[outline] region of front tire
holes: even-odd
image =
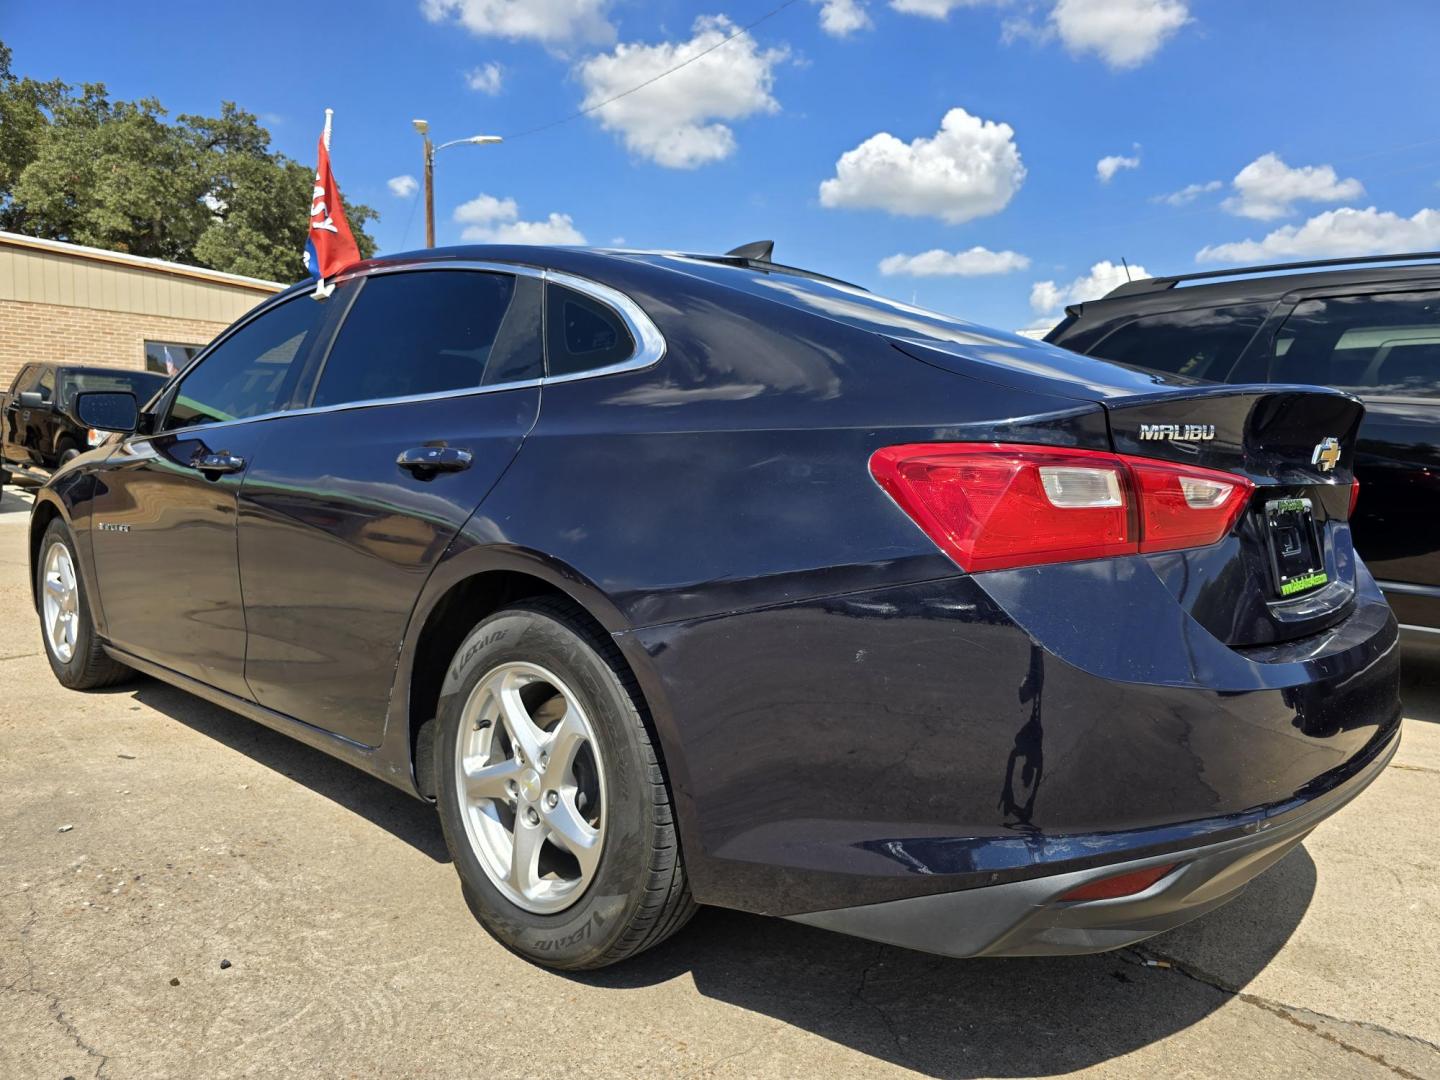
[[[439,703],[435,744],[435,777],[439,816],[467,901],[480,923],[507,948],[541,965],[570,970],[604,967],[658,944],[681,927],[694,912],[657,744],[647,725],[640,695],[614,644],[569,604],[544,598],[520,604],[483,620],[461,645],[449,667]]]
[[[104,652],[90,616],[88,594],[78,570],[79,561],[70,532],[60,519],[50,522],[42,538],[36,569],[36,593],[41,623],[41,634],[48,661],[58,681],[67,688],[79,690],[95,689],[116,684],[134,676],[133,670],[112,659]]]

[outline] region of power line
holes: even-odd
[[[722,40],[666,70],[636,85],[602,101],[555,120],[502,137],[508,142],[544,131],[583,117],[651,85],[726,45],[737,38],[748,34],[755,28],[794,4],[799,0],[783,0],[785,1]]]

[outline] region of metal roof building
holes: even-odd
[[[0,388],[8,387],[22,365],[36,361],[93,364],[165,372],[185,360],[244,312],[285,286],[278,283],[72,244],[0,231]]]

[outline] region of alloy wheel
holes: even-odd
[[[64,543],[56,542],[49,549],[45,557],[42,606],[44,631],[48,645],[54,657],[62,663],[69,663],[74,655],[79,619],[79,605],[78,582],[69,550]]]
[[[454,782],[469,842],[490,881],[509,901],[534,914],[555,914],[576,902],[595,877],[604,845],[605,788],[600,748],[590,721],[574,692],[557,675],[533,663],[511,662],[498,665],[476,684],[465,704],[459,724]]]

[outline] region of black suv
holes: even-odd
[[[39,362],[25,365],[15,376],[8,393],[0,393],[0,476],[0,484],[10,482],[40,485],[48,478],[48,472],[77,456],[100,438],[73,416],[74,395],[83,391],[129,391],[142,403],[152,397],[165,383],[167,377],[153,373],[96,366],[76,366]]]
[[[1074,351],[1145,369],[1218,382],[1316,384],[1338,388],[1360,397],[1366,405],[1355,464],[1361,495],[1352,521],[1356,544],[1394,608],[1410,643],[1440,646],[1440,261],[1440,252],[1291,263],[1145,279],[1123,284],[1101,299],[1067,307],[1067,317],[1045,339]]]

